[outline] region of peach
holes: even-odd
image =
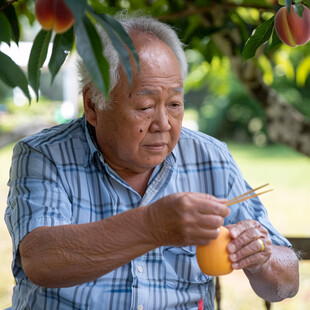
[[[229,254],[227,248],[228,245],[232,239],[231,239],[229,230],[225,226],[220,226],[219,236],[215,239],[210,241],[208,245],[196,245],[196,256],[198,264],[202,272],[206,274],[211,276],[215,276],[224,275],[232,272],[233,270],[231,263],[229,259]]]
[[[310,39],[310,10],[304,5],[304,10],[301,18],[297,15],[292,5],[290,9],[290,14],[285,5],[277,12],[274,20],[275,30],[278,36],[282,42],[289,46],[294,47],[306,44]]]
[[[66,4],[63,0],[36,0],[35,9],[35,14],[37,18],[43,29],[48,30],[53,30],[57,33],[62,33],[69,29],[73,25],[74,21],[74,17],[72,13]]]

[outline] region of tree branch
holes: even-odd
[[[233,10],[239,7],[240,7],[240,5],[232,3],[225,3],[221,4],[217,3],[208,5],[203,7],[201,6],[194,6],[193,4],[189,3],[188,2],[188,6],[185,10],[178,12],[173,13],[163,16],[159,16],[158,19],[162,21],[170,21],[190,16],[190,15],[197,14],[202,15],[206,13],[211,12],[220,7],[223,9],[228,10]],[[242,4],[242,7],[247,8],[255,8],[255,9],[267,11],[274,12],[274,9],[269,6],[260,5],[248,4]]]
[[[19,0],[11,0],[7,2],[1,7],[0,6],[0,11],[3,11],[4,10],[9,6],[15,2]]]

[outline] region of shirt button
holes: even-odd
[[[138,267],[137,265],[137,269],[139,273],[142,273],[143,272],[143,268],[140,264]],[[143,307],[142,305],[142,307],[141,310]]]
[[[138,307],[138,310],[143,310],[143,305],[141,303]]]

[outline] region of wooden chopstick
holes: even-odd
[[[255,193],[251,195],[250,194],[270,184],[268,183],[254,189],[247,192],[228,201],[226,204],[228,206],[234,205],[234,204],[245,201],[249,199],[253,198],[271,191],[274,189],[270,189],[259,193]]]

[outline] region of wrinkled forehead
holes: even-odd
[[[179,66],[176,56],[168,45],[160,39],[151,33],[134,31],[132,35],[132,39],[139,56],[140,64],[147,63],[151,61],[156,62],[163,64],[172,61],[176,61],[176,65]]]

